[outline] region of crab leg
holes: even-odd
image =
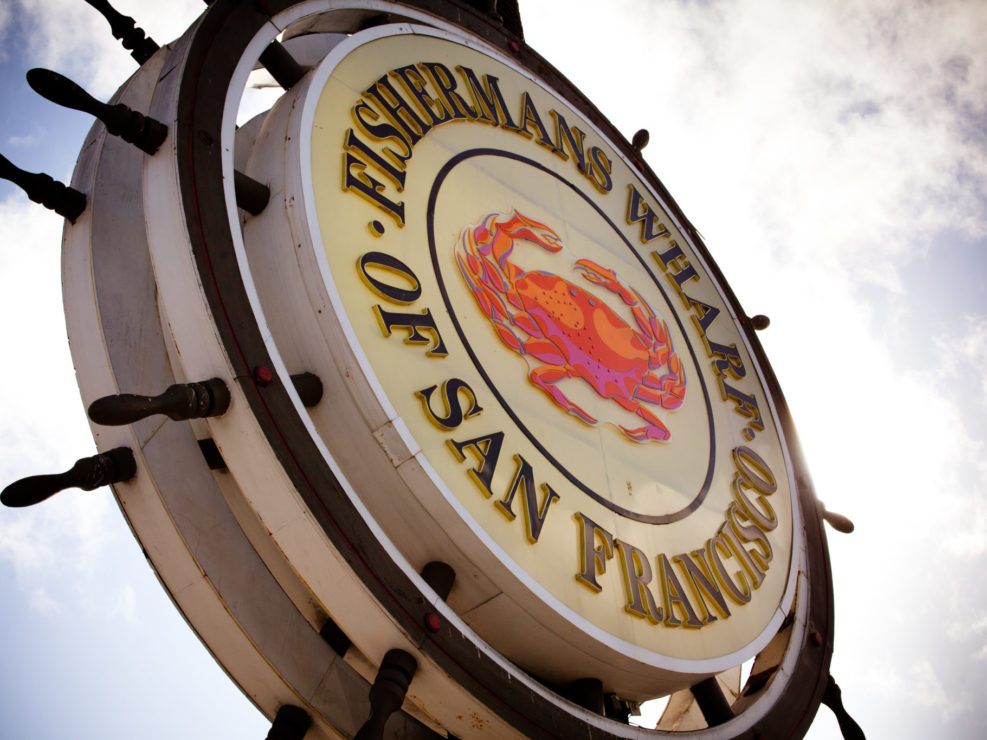
[[[637,305],[638,297],[616,279],[616,274],[613,270],[606,268],[591,260],[583,258],[576,261],[575,268],[583,272],[583,277],[589,281],[604,287],[621,298],[626,305],[630,306]]]
[[[620,429],[630,438],[636,441],[643,442],[651,439],[662,441],[669,439],[671,435],[664,423],[639,403],[631,401],[625,402],[618,400],[621,406],[641,417],[648,424],[643,427],[632,429],[620,425]]]
[[[509,313],[499,293],[488,285],[480,275],[481,271],[478,267],[479,260],[467,252],[465,260],[463,255],[456,256],[461,271],[475,297],[478,302],[483,313],[493,320],[509,320]]]
[[[633,395],[639,399],[651,403],[657,404],[668,410],[678,409],[684,401],[686,384],[683,375],[683,368],[677,355],[672,354],[668,362],[670,373],[659,376],[651,370],[643,376]]]
[[[571,414],[579,418],[587,424],[595,425],[597,420],[576,404],[569,400],[567,396],[553,384],[571,375],[566,370],[549,365],[543,365],[533,369],[529,375],[530,381],[550,396],[557,404],[565,409]]]

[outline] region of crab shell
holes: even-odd
[[[489,214],[477,225],[464,230],[456,256],[460,270],[482,311],[507,347],[540,363],[529,372],[529,379],[559,406],[591,426],[599,421],[570,399],[555,384],[566,378],[582,378],[600,397],[609,399],[646,422],[636,429],[617,425],[629,439],[639,442],[669,440],[669,429],[645,404],[652,404],[671,411],[683,403],[686,385],[681,362],[674,352],[666,325],[635,290],[617,281],[615,272],[584,258],[575,263],[586,279],[616,293],[629,307],[639,328],[633,328],[605,303],[586,289],[548,271],[525,271],[507,260],[520,240],[556,253],[563,248],[558,235],[548,227],[515,211],[512,215]],[[666,365],[667,373],[658,374]]]

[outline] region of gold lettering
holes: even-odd
[[[502,93],[499,88],[499,78],[484,74],[482,85],[472,69],[457,65],[456,69],[464,79],[472,97],[477,114],[477,119],[495,126],[500,126],[511,131],[519,131],[518,127],[511,117]]]
[[[453,117],[459,119],[467,118],[476,119],[479,115],[456,91],[457,83],[448,67],[440,63],[434,62],[423,62],[418,65],[421,69],[426,70],[434,85],[444,100],[447,108],[453,111]]]
[[[379,141],[384,141],[392,139],[400,143],[404,149],[403,153],[387,147],[382,148],[383,154],[391,159],[396,167],[400,170],[406,169],[406,161],[412,157],[412,145],[405,135],[390,123],[381,122],[381,114],[366,101],[361,100],[354,107],[351,112],[360,129],[368,136]]]
[[[672,560],[679,564],[696,597],[704,615],[703,623],[708,624],[718,619],[710,610],[707,598],[711,599],[721,618],[728,618],[731,614],[721,591],[715,584],[715,580],[705,559],[707,552],[703,549],[698,549],[691,552],[691,557],[686,553],[674,556]]]
[[[353,190],[373,204],[393,217],[402,228],[405,222],[404,209],[404,202],[394,202],[382,194],[386,185],[367,173],[367,163],[357,157],[350,151],[344,153],[344,189]]]
[[[361,276],[368,287],[379,296],[399,304],[411,304],[421,296],[421,288],[417,276],[405,263],[392,256],[382,252],[372,251],[362,255],[358,262]],[[387,283],[375,277],[370,273],[370,266],[377,268],[386,276],[401,276],[412,287],[406,288]]]
[[[683,284],[692,280],[699,280],[699,276],[696,270],[687,260],[682,249],[675,241],[671,241],[669,248],[664,252],[653,251],[652,255],[661,265],[663,270],[667,271],[675,286],[680,292]]]
[[[646,244],[657,237],[670,237],[670,233],[663,223],[658,222],[658,216],[644,200],[633,184],[629,184],[627,221],[629,225],[637,222],[641,222],[641,234],[640,239],[642,244]]]
[[[361,153],[378,168],[380,172],[390,178],[399,191],[403,191],[406,174],[403,169],[396,167],[387,159],[383,157],[358,138],[352,129],[348,129],[345,145],[348,149],[355,149]]]
[[[682,293],[682,297],[693,312],[692,320],[703,335],[704,338],[710,326],[720,313],[719,309]],[[709,353],[709,348],[707,345],[707,350]]]
[[[661,586],[664,606],[664,622],[666,626],[683,626],[693,628],[700,628],[703,624],[698,618],[671,566],[666,555],[663,553],[658,556],[659,574],[659,582]],[[678,606],[685,620],[684,622],[674,615],[673,606]]]
[[[391,74],[397,78],[418,103],[420,108],[429,116],[432,128],[453,119],[453,114],[441,100],[434,99],[426,90],[426,81],[418,70],[412,64],[392,70]],[[438,113],[435,111],[438,106]]]
[[[752,450],[744,446],[739,446],[732,451],[733,460],[737,469],[732,485],[735,500],[750,520],[767,533],[778,526],[778,518],[766,497],[777,491],[777,483],[766,462]],[[758,508],[744,492],[751,489],[760,494],[756,500],[764,508]]]
[[[734,502],[728,510],[728,521],[721,527],[720,532],[734,554],[740,561],[748,576],[750,576],[753,588],[758,589],[765,579],[765,574],[751,558],[750,554],[742,545],[737,523],[731,517],[731,512],[737,508]]]
[[[597,576],[606,573],[606,560],[614,558],[614,540],[612,535],[579,511],[573,516],[579,524],[580,532],[580,571],[575,575],[576,580],[596,592],[602,591],[602,587],[597,580]],[[596,544],[599,539],[600,545]]]
[[[374,309],[383,334],[389,338],[395,326],[407,329],[409,334],[403,341],[408,344],[431,344],[434,340],[434,345],[427,350],[426,354],[431,357],[439,356],[443,357],[449,355],[430,311],[427,307],[420,314],[391,312],[377,305]],[[424,330],[433,336],[430,338],[421,333]]]
[[[612,169],[612,162],[603,151],[597,146],[593,146],[588,151],[589,175],[594,186],[602,193],[607,193],[612,190],[613,184],[611,175]]]
[[[732,552],[723,535],[722,528],[715,537],[709,539],[706,544],[708,558],[713,564],[713,570],[718,582],[726,591],[732,600],[741,605],[748,603],[751,599],[752,593],[750,585],[744,572],[740,570],[736,571],[734,575],[739,580],[740,585],[729,575],[723,563],[723,557],[732,557]]]
[[[653,577],[651,565],[646,555],[639,549],[617,538],[615,545],[620,557],[627,600],[625,611],[636,616],[645,618],[655,624],[661,623],[663,616],[661,609],[657,607],[652,594],[648,587]]]
[[[416,396],[421,400],[425,411],[430,421],[443,430],[450,431],[457,428],[464,420],[477,415],[482,412],[472,388],[464,381],[458,378],[453,378],[443,382],[440,392],[445,405],[446,415],[439,417],[432,408],[430,401],[433,392],[438,388],[434,385],[416,392]],[[460,400],[460,393],[464,396],[470,404],[469,410],[464,413]]]
[[[537,542],[551,504],[561,497],[547,484],[543,483],[541,487],[545,494],[542,504],[538,507],[536,499],[537,494],[532,467],[520,454],[513,456],[518,465],[518,469],[508,493],[502,500],[498,500],[494,505],[512,522],[516,516],[512,509],[513,501],[519,488],[523,486],[525,501],[525,516],[526,532],[529,542],[533,544]]]
[[[728,346],[709,341],[704,335],[704,341],[708,354],[713,357],[718,357],[722,359],[714,359],[713,366],[718,375],[723,376],[729,375],[735,379],[742,379],[746,374],[746,370],[739,352],[735,343]]]
[[[721,375],[719,379],[720,388],[724,399],[734,401],[734,411],[742,416],[750,419],[747,425],[747,430],[764,431],[764,424],[758,407],[757,400],[754,396],[743,393],[726,382]],[[747,432],[748,439],[753,439],[753,433]]]
[[[386,117],[395,125],[402,129],[412,147],[430,130],[431,126],[422,120],[413,106],[401,96],[385,75],[379,78],[376,83],[363,92],[366,96],[373,98]]]
[[[574,126],[570,129],[565,119],[553,109],[548,112],[556,121],[556,140],[552,151],[566,161],[569,157],[565,151],[566,145],[576,160],[577,169],[582,173],[587,174],[584,141],[585,134],[578,128]]]
[[[468,449],[476,456],[480,464],[476,467],[469,470],[468,475],[480,488],[484,495],[489,498],[492,494],[492,481],[503,444],[504,433],[499,431],[492,434],[481,436],[460,442],[450,439],[446,441],[453,451],[458,461],[462,462],[466,459],[463,450]]]
[[[741,545],[741,549],[751,560],[758,570],[766,572],[773,557],[773,552],[769,542],[763,532],[744,511],[734,501],[728,509],[728,516],[732,531]],[[756,551],[748,551],[742,544],[754,544],[759,546]],[[761,585],[756,582],[755,587]]]
[[[528,92],[522,93],[521,110],[521,122],[518,133],[527,136],[532,136],[537,134],[537,142],[542,145],[550,149],[554,149],[554,145]],[[536,131],[533,131],[529,128],[530,124],[534,124]]]

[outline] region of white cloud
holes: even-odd
[[[911,304],[906,267],[936,250],[942,230],[987,244],[987,137],[982,130],[987,110],[987,6],[980,2],[911,3],[864,0],[841,3],[768,2],[664,3],[622,2],[617,7],[635,14],[630,27],[577,3],[569,9],[574,17],[594,17],[594,32],[607,38],[606,53],[563,57],[562,45],[570,43],[550,9],[525,16],[529,42],[551,60],[566,58],[566,72],[628,136],[642,126],[651,130],[647,159],[703,234],[712,253],[749,313],[767,312],[773,324],[761,337],[790,403],[820,498],[857,523],[854,535],[830,535],[837,615],[834,672],[869,736],[897,725],[880,712],[895,706],[903,729],[923,715],[913,699],[950,726],[950,736],[973,736],[969,698],[951,689],[966,685],[971,696],[987,690],[978,656],[987,650],[970,635],[969,652],[944,658],[943,624],[964,624],[983,609],[987,592],[978,586],[987,551],[987,427],[969,417],[970,398],[980,410],[987,395],[987,310],[958,322],[955,316],[940,317],[949,334],[930,335],[914,324],[915,313],[932,309]],[[871,681],[861,678],[884,655],[890,657]],[[880,306],[866,300],[875,287],[885,300]]]
[[[646,155],[707,238],[711,250],[749,312],[767,312],[774,323],[762,337],[793,406],[822,498],[879,529],[888,506],[925,512],[924,523],[901,535],[925,543],[950,531],[949,548],[980,554],[987,543],[981,513],[987,477],[975,462],[985,457],[978,430],[968,429],[954,397],[935,369],[935,340],[910,334],[906,347],[891,346],[887,323],[909,315],[901,270],[930,246],[939,231],[949,226],[973,238],[985,237],[987,193],[987,137],[969,135],[987,110],[987,57],[981,50],[987,27],[987,6],[972,1],[925,4],[869,1],[844,3],[733,2],[669,4],[625,3],[639,21],[609,59],[585,55],[585,64],[570,72],[579,84],[604,62],[610,72],[606,84],[589,93],[603,109],[632,109],[653,134]],[[983,390],[983,330],[987,317],[970,318],[956,370]],[[898,295],[879,323],[859,292],[860,284],[872,284]],[[633,54],[648,48],[647,64]],[[546,35],[532,44],[553,43]]]
[[[891,346],[887,325],[908,316],[904,267],[935,245],[935,235],[948,226],[966,237],[985,239],[987,191],[987,53],[987,5],[977,0],[925,3],[859,0],[837,3],[738,2],[672,3],[624,0],[608,4],[569,2],[561,21],[558,4],[521,2],[529,42],[568,75],[628,136],[642,126],[652,131],[646,157],[708,239],[711,251],[750,312],[768,312],[774,323],[762,337],[793,409],[821,499],[857,522],[855,535],[831,538],[837,611],[836,671],[848,706],[868,706],[870,695],[883,696],[906,717],[924,707],[944,722],[959,723],[986,688],[981,669],[965,694],[949,690],[951,676],[987,659],[982,572],[987,544],[987,467],[982,430],[970,427],[949,387],[976,388],[976,404],[987,405],[987,316],[970,315],[948,337],[915,336],[907,347]],[[0,404],[8,421],[0,429],[2,484],[23,475],[64,469],[92,450],[65,345],[58,276],[59,218],[15,196],[0,205],[0,343],[12,350],[0,386]],[[105,518],[118,516],[105,493],[61,493],[57,505],[0,517],[0,560],[14,568],[24,595],[38,614],[55,614],[75,592],[58,579],[59,569],[87,584],[98,575]],[[40,24],[28,62],[66,72],[98,97],[107,98],[135,66],[96,12],[77,0],[18,1],[0,7],[0,39],[13,9]],[[155,3],[116,2],[160,43],[168,42],[205,6],[199,1]],[[87,608],[127,622],[137,619],[136,595],[126,584]],[[890,309],[880,325],[858,289],[865,283],[891,295]],[[941,657],[943,623],[954,627],[948,639],[972,648],[953,664]],[[879,733],[886,718],[874,716],[864,729]],[[37,388],[46,394],[40,411]]]
[[[909,692],[919,704],[939,710],[944,722],[949,722],[959,713],[968,711],[972,708],[970,696],[965,691],[956,696],[946,691],[931,664],[928,660],[921,660],[913,665],[910,672]]]
[[[57,494],[58,500],[24,510],[6,510],[0,518],[0,565],[13,569],[17,586],[32,609],[45,616],[61,613],[66,608],[75,609],[77,603],[85,600],[98,590],[97,584],[105,568],[112,567],[103,556],[112,541],[106,534],[108,516],[115,516],[106,491],[90,493],[73,490]],[[134,604],[127,601],[126,594],[104,609],[108,614],[130,619],[134,614]]]
[[[953,382],[960,382],[966,377],[977,379],[977,387],[964,389],[965,391],[981,395],[977,400],[980,406],[987,407],[987,374],[983,373],[983,369],[987,364],[987,315],[976,316],[966,315],[959,323],[958,335],[937,337],[935,342],[938,356],[941,358],[943,375]]]
[[[55,565],[56,559],[48,541],[38,533],[27,519],[8,516],[0,519],[0,559],[12,563],[19,577],[26,578]]]
[[[932,232],[948,225],[982,237],[985,223],[978,216],[987,192],[984,138],[970,135],[987,101],[987,70],[981,48],[987,25],[987,12],[981,3],[727,3],[634,4],[639,22],[611,59],[586,55],[585,66],[574,71],[577,83],[604,63],[610,72],[594,97],[604,110],[636,110],[637,125],[651,125],[653,141],[646,154],[719,254],[727,250],[726,264],[792,258],[843,277],[900,291],[898,271],[918,247],[927,249]],[[639,56],[642,47],[650,50],[645,63]]]
[[[0,62],[5,61],[8,57],[6,40],[11,31],[13,14],[13,10],[9,5],[0,5]]]
[[[866,670],[866,680],[874,693],[886,699],[899,700],[904,697],[921,707],[935,711],[939,720],[943,723],[953,722],[962,714],[970,712],[973,708],[973,698],[967,690],[954,693],[947,691],[929,660],[922,658],[909,663],[906,671],[887,663]],[[886,718],[891,727],[894,718]],[[949,731],[944,727],[943,731],[948,735]]]
[[[73,578],[92,576],[109,541],[103,533],[107,517],[116,514],[112,509],[113,505],[104,494],[69,489],[47,504],[20,510],[5,510],[0,522],[0,560],[6,561],[14,567],[19,579],[25,582],[40,582],[49,577],[61,577],[69,573]],[[34,472],[62,472],[49,469]]]
[[[44,587],[35,585],[26,589],[26,594],[29,606],[35,612],[44,616],[51,616],[61,613],[63,610],[62,606],[52,597]]]
[[[8,349],[0,389],[0,406],[4,411],[0,440],[4,453],[0,460],[0,485],[4,486],[23,477],[65,471],[79,458],[93,454],[94,446],[77,389],[67,343],[60,288],[60,238],[62,218],[29,201],[19,191],[0,204],[0,280],[0,344]],[[57,613],[68,584],[89,583],[96,574],[108,541],[105,534],[107,517],[113,514],[111,501],[104,495],[73,490],[56,494],[56,499],[28,509],[4,511],[0,521],[0,562],[13,569],[19,587],[35,610],[43,614]]]
[[[4,365],[3,382],[0,386],[0,405],[7,421],[0,429],[5,452],[0,462],[0,472],[6,480],[21,477],[13,473],[35,468],[37,472],[50,472],[53,467],[65,468],[92,448],[78,391],[65,380],[74,377],[67,342],[61,295],[59,246],[63,219],[17,193],[0,202],[0,268],[0,314],[6,318],[0,323],[0,343],[10,352]]]
[[[970,640],[980,643],[979,649],[974,653],[973,658],[978,661],[987,659],[987,612],[978,618],[951,620],[946,631],[949,638],[956,642],[964,642]],[[952,611],[956,613],[960,611],[954,603]]]
[[[110,614],[119,618],[129,623],[137,623],[137,596],[134,587],[128,584],[122,587],[115,600],[111,603]]]
[[[75,0],[14,0],[13,7],[35,31],[27,39],[30,49],[28,62],[32,65],[48,67],[68,75],[98,98],[106,99],[123,83],[125,76],[120,69],[136,70],[136,64],[111,33],[109,25],[103,17],[91,7]],[[170,42],[183,32],[189,21],[205,9],[204,3],[193,0],[178,0],[166,3],[147,3],[140,0],[118,0],[112,4],[118,11],[135,19],[137,25],[160,45]]]
[[[29,135],[17,136],[11,136],[6,139],[6,144],[13,148],[29,148],[37,146],[40,142],[40,137],[36,134],[27,134]]]
[[[95,588],[78,595],[83,612],[101,622],[111,624],[137,625],[139,621],[138,616],[138,592],[130,582],[112,584],[112,590],[110,584],[104,581]]]

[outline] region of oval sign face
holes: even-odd
[[[391,26],[352,36],[331,53],[302,94],[298,150],[308,226],[326,286],[325,317],[342,325],[361,382],[384,411],[421,473],[410,496],[436,529],[385,533],[403,552],[442,533],[493,587],[495,596],[462,615],[485,639],[520,664],[570,663],[573,676],[587,655],[623,671],[641,667],[695,675],[724,669],[752,655],[770,639],[792,602],[800,544],[786,449],[770,400],[729,302],[698,251],[655,192],[588,119],[512,61],[432,30]],[[541,634],[560,636],[571,654],[534,657]]]

